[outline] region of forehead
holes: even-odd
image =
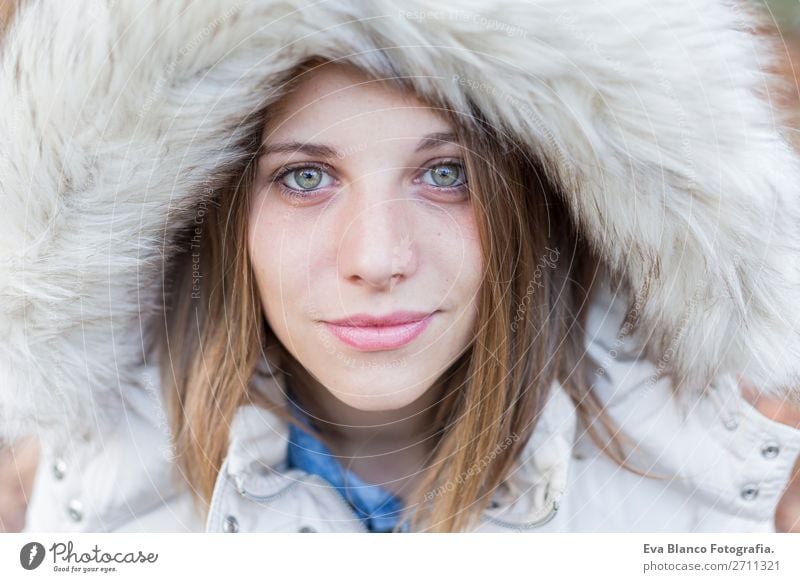
[[[349,127],[358,130],[364,138],[388,133],[411,137],[430,132],[451,130],[451,125],[443,115],[410,92],[403,91],[387,82],[371,78],[353,67],[336,64],[326,64],[318,68],[305,73],[294,89],[276,104],[265,125],[265,137],[269,140],[290,136],[310,139],[319,135],[346,137],[345,130]]]

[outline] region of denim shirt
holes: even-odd
[[[354,473],[343,467],[332,453],[329,448],[313,436],[314,431],[308,418],[295,401],[290,382],[286,381],[287,391],[291,413],[308,429],[301,429],[293,423],[289,423],[288,464],[290,468],[297,468],[320,476],[330,483],[350,505],[370,532],[391,532],[397,522],[404,507],[403,501],[381,486],[366,483]],[[407,532],[409,527],[406,521],[400,531]]]

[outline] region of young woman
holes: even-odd
[[[28,516],[27,530],[138,531],[772,531],[800,449],[800,429],[761,413],[742,396],[738,377],[747,377],[765,397],[797,399],[798,326],[797,180],[800,170],[754,74],[771,47],[740,25],[758,17],[719,1],[689,11],[678,1],[645,8],[622,1],[600,6],[559,2],[509,2],[498,8],[416,6],[407,12],[389,3],[324,2],[308,7],[265,1],[192,5],[31,5],[20,9],[5,36],[3,95],[12,106],[5,123],[3,253],[2,427],[11,436],[37,432],[44,448]]]

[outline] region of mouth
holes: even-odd
[[[334,321],[324,321],[325,325],[330,332],[345,344],[360,351],[371,352],[397,349],[409,344],[420,335],[427,328],[437,311],[429,313],[409,312],[398,312],[381,317],[377,317],[366,315],[358,315]]]

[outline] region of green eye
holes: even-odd
[[[461,164],[455,163],[442,163],[434,166],[424,173],[424,177],[430,176],[430,181],[423,178],[424,182],[430,185],[445,188],[459,187],[465,184],[465,173]]]
[[[331,177],[319,167],[313,166],[306,166],[287,171],[281,178],[281,182],[287,187],[293,190],[306,191],[328,186],[332,181]]]

